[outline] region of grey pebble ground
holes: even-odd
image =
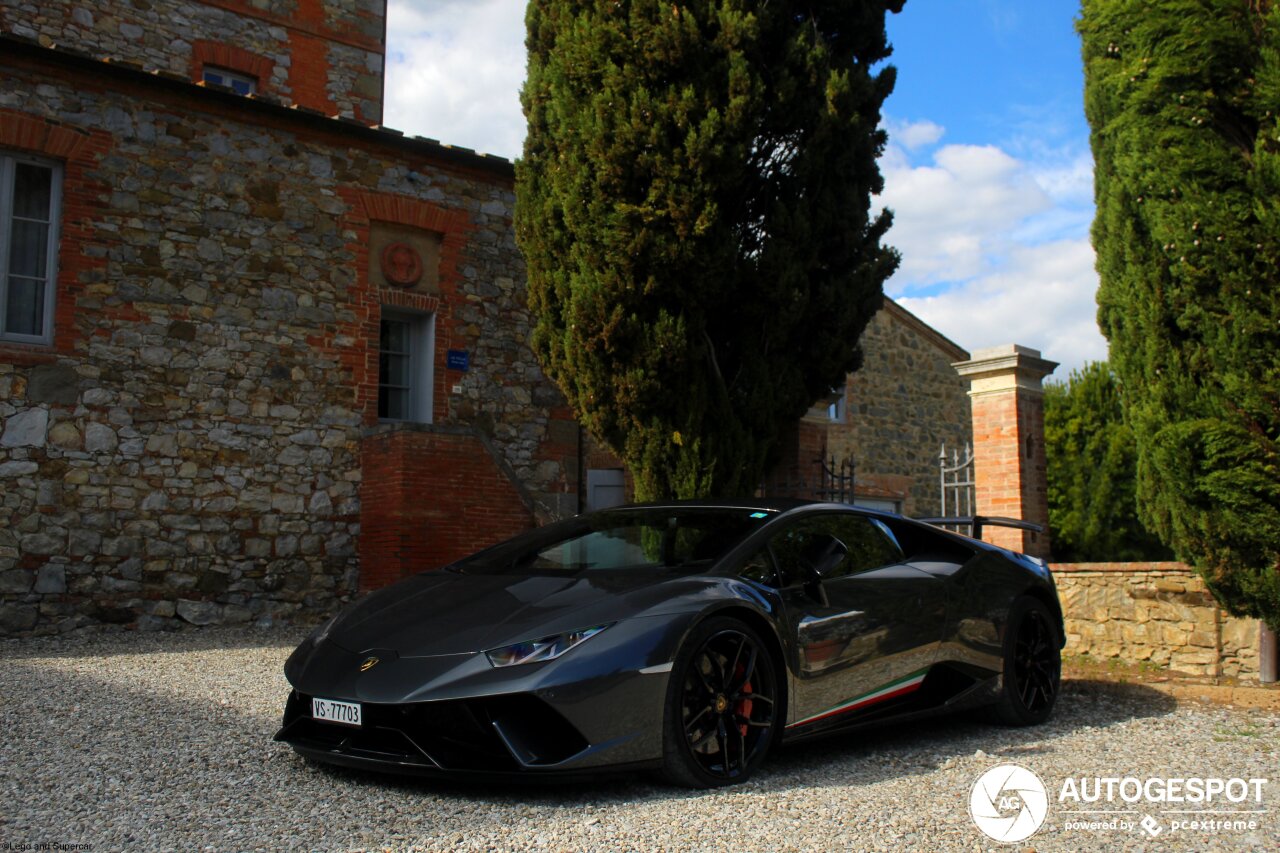
[[[0,850],[39,849],[38,845],[91,845],[91,850],[496,850],[726,850],[1280,850],[1280,718],[1273,713],[1174,703],[1155,691],[1068,685],[1053,721],[1036,729],[1011,730],[955,718],[865,732],[782,751],[747,785],[710,793],[674,789],[639,776],[611,777],[588,783],[491,787],[416,781],[321,769],[273,741],[287,689],[281,665],[304,631],[208,629],[174,634],[111,633],[0,642]],[[1209,833],[1165,831],[1152,840],[1144,831],[1068,830],[1055,794],[1067,776],[1269,778],[1256,830]],[[1050,789],[1050,815],[1039,833],[1019,845],[999,845],[979,833],[968,813],[969,790],[982,772],[1009,761],[1037,772]]]

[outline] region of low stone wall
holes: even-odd
[[[1181,673],[1211,677],[1225,676],[1257,681],[1259,674],[1259,620],[1233,617],[1221,610],[1199,576],[1188,565],[1174,562],[1145,563],[1085,563],[1052,565],[1065,617],[1067,640],[1064,655],[1086,655],[1095,659],[1113,659],[1132,664],[1149,663]]]

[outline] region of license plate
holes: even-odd
[[[346,702],[319,698],[312,698],[312,717],[317,720],[358,727],[362,725],[361,705],[357,703]]]

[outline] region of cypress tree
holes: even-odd
[[[876,161],[885,144],[878,111],[895,78],[892,67],[873,68],[890,54],[883,21],[903,0],[866,0],[860,3],[633,0],[531,0],[527,14],[528,77],[521,98],[529,129],[517,174],[516,234],[527,263],[529,304],[536,318],[531,341],[547,373],[560,386],[586,428],[626,460],[641,499],[742,495],[753,492],[772,456],[779,431],[860,365],[859,336],[881,302],[882,283],[897,266],[897,254],[879,243],[890,223],[889,213],[871,214],[870,196],[883,188]]]
[[[1135,487],[1136,450],[1132,432],[1123,419],[1120,390],[1106,362],[1093,362],[1072,373],[1066,383],[1052,383],[1045,386],[1044,418],[1049,518],[1055,559],[1063,562],[1169,560],[1172,555],[1138,520]]]
[[[1280,7],[1267,0],[1083,0],[1080,22],[1085,70],[1085,103],[1096,164],[1094,242],[1100,279],[1099,314],[1138,449],[1137,492],[1143,521],[1185,560],[1195,565],[1220,601],[1232,612],[1259,616],[1280,627],[1280,301]]]

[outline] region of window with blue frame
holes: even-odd
[[[202,78],[205,82],[227,87],[231,89],[236,93],[242,95],[249,95],[255,93],[258,87],[258,82],[255,77],[237,72],[210,66],[204,66],[202,73]]]

